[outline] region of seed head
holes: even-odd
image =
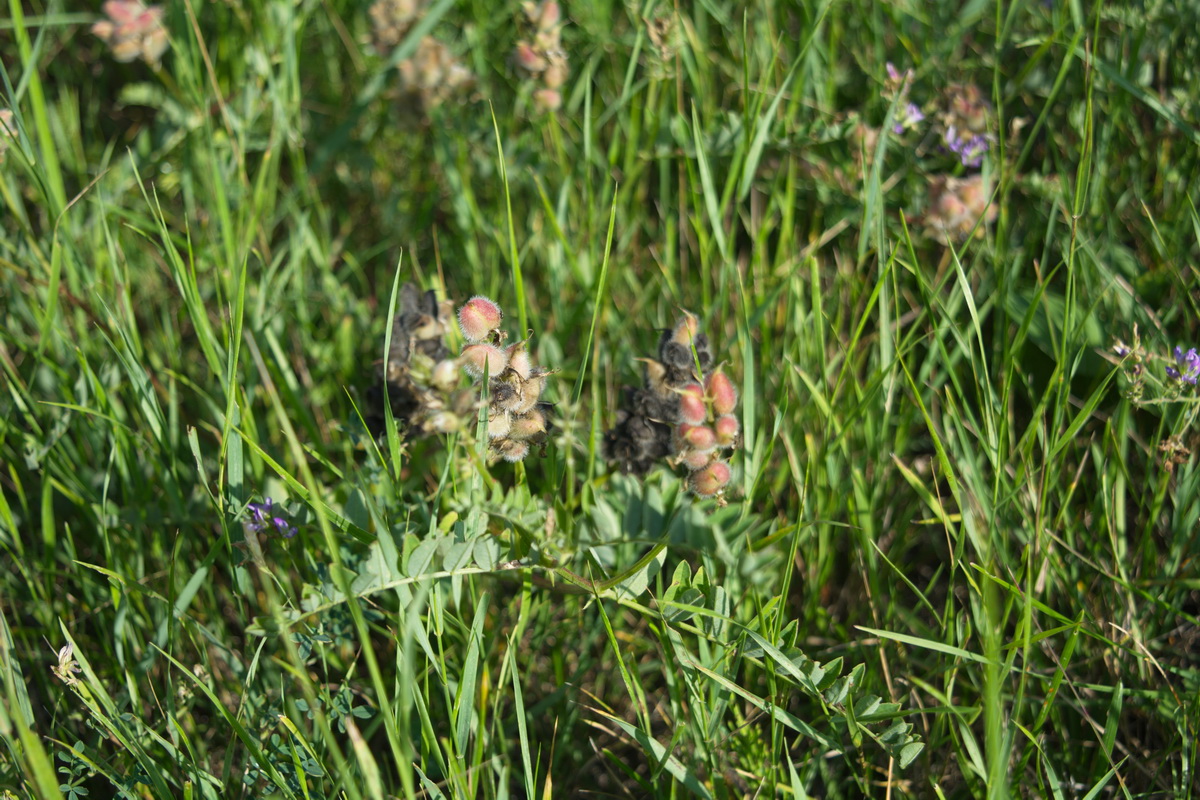
[[[487,338],[492,331],[499,329],[502,319],[502,313],[499,306],[491,300],[482,296],[475,296],[460,308],[458,315],[460,326],[464,336],[469,342],[480,342]],[[493,376],[499,373],[493,372]]]

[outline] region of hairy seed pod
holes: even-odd
[[[528,379],[533,369],[531,358],[526,348],[527,340],[515,343],[506,348],[506,352],[508,356],[508,366],[522,379]]]
[[[737,401],[737,392],[731,380],[721,372],[714,372],[708,376],[706,383],[707,395],[713,404],[714,412],[719,415],[724,415],[732,413],[736,407]]]
[[[686,385],[679,390],[679,410],[680,422],[691,425],[702,425],[707,418],[707,411],[704,401],[704,393],[702,387],[696,383],[691,383]]]
[[[463,349],[461,356],[462,367],[471,377],[477,379],[482,378],[486,370],[488,375],[494,377],[503,372],[507,364],[507,356],[503,350],[493,345],[481,343],[469,345]]]
[[[736,442],[740,427],[738,420],[735,416],[727,414],[717,418],[714,426],[716,442],[720,447],[730,447]]]
[[[510,439],[505,439],[495,444],[495,448],[497,453],[507,462],[514,463],[522,460],[529,454],[529,446],[527,442]]]
[[[723,489],[730,481],[731,472],[727,463],[719,461],[714,461],[702,469],[693,473],[689,480],[689,488],[698,495],[708,497],[715,495]]]
[[[489,414],[488,431],[488,435],[490,439],[495,439],[506,437],[512,429],[512,415],[506,412]]]
[[[695,451],[707,451],[716,446],[716,436],[711,428],[703,425],[692,425],[684,424],[679,427],[679,434],[684,444]]]
[[[713,455],[711,451],[703,452],[695,450],[689,450],[682,456],[681,461],[686,468],[691,472],[695,472],[704,469],[712,461]]]
[[[523,414],[514,416],[509,434],[510,438],[521,440],[531,440],[541,436],[546,432],[546,419],[543,413],[535,408]]]
[[[458,316],[460,327],[465,338],[471,342],[479,342],[485,339],[490,332],[499,328],[502,318],[501,308],[494,302],[484,296],[475,296],[459,309]]]

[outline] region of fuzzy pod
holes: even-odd
[[[528,454],[530,449],[527,442],[511,439],[503,439],[495,444],[495,450],[503,460],[512,463],[518,462],[524,459]]]
[[[707,377],[706,384],[706,392],[713,405],[714,412],[719,415],[731,414],[737,406],[737,392],[731,380],[723,372],[714,372]]]
[[[548,29],[553,27],[558,24],[561,18],[561,9],[558,3],[554,0],[544,0],[539,9],[539,17],[537,20],[537,26],[541,29]]]
[[[500,308],[494,301],[482,296],[475,296],[459,309],[458,316],[460,327],[465,338],[471,342],[479,342],[485,339],[491,331],[497,330],[500,326],[503,316]]]
[[[426,427],[431,430],[438,433],[448,433],[459,429],[461,425],[461,421],[458,416],[448,411],[438,411],[430,416],[426,422]]]
[[[489,439],[495,439],[507,437],[512,427],[512,415],[506,412],[494,413],[489,415],[488,426],[488,435]]]
[[[533,409],[525,413],[514,416],[509,434],[509,438],[520,440],[529,440],[540,436],[545,433],[547,429],[545,415],[539,410]]]
[[[701,470],[691,473],[688,484],[690,489],[699,496],[710,497],[720,492],[729,482],[731,478],[731,472],[727,463],[720,461],[713,461]]]
[[[558,110],[562,104],[562,96],[560,92],[554,89],[539,89],[534,94],[534,100],[535,104],[540,110],[549,112]]]
[[[469,345],[462,350],[461,357],[462,368],[473,378],[478,379],[482,378],[486,370],[487,374],[492,377],[498,376],[507,367],[507,356],[503,349],[490,344],[480,343]]]
[[[680,460],[683,465],[691,472],[696,472],[703,469],[709,465],[713,458],[712,451],[703,452],[695,450],[690,450]]]
[[[730,414],[725,414],[718,418],[714,425],[716,444],[722,447],[729,447],[735,444],[740,428],[738,420],[736,417]]]
[[[698,451],[707,451],[716,447],[717,439],[713,429],[703,425],[694,425],[684,424],[679,427],[679,435],[681,440],[688,448]]]
[[[689,425],[700,425],[704,423],[707,417],[707,409],[705,405],[703,388],[698,383],[691,383],[686,385],[679,390],[679,406],[680,422]]]
[[[534,369],[531,358],[526,347],[527,341],[522,341],[513,344],[506,348],[506,352],[508,357],[508,367],[514,371],[522,379],[528,379]]]
[[[697,335],[700,329],[699,319],[693,314],[687,311],[683,311],[683,318],[676,324],[671,333],[671,341],[684,347],[690,350]]]
[[[545,386],[545,378],[552,373],[535,367],[532,371],[529,379],[523,382],[521,400],[514,407],[515,413],[525,413],[531,410],[539,402]]]

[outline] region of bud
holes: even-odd
[[[740,429],[739,423],[736,417],[732,415],[727,414],[718,418],[714,426],[716,443],[722,447],[730,447],[735,443]]]
[[[500,307],[488,298],[481,296],[475,296],[459,309],[458,316],[461,329],[465,338],[471,342],[478,342],[484,340],[490,332],[499,328],[502,318],[502,313]]]
[[[737,392],[731,380],[721,372],[713,372],[706,381],[707,396],[711,399],[715,413],[719,415],[724,415],[732,413],[736,407],[737,401]]]
[[[689,480],[689,488],[698,495],[706,497],[713,496],[722,490],[730,481],[731,473],[727,463],[719,461],[714,461],[703,469],[693,473]]]
[[[505,368],[507,364],[507,357],[504,351],[492,344],[471,344],[464,348],[461,355],[462,368],[473,378],[482,378],[486,369],[487,374],[492,377],[498,376]]]
[[[711,428],[703,425],[691,425],[685,424],[680,426],[679,433],[683,442],[692,449],[699,451],[711,450],[716,444],[716,436]]]
[[[702,425],[707,416],[707,410],[705,406],[703,389],[699,384],[689,383],[679,390],[680,396],[680,422],[690,425]]]

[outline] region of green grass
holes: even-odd
[[[528,26],[518,3],[435,2],[397,50],[383,58],[371,46],[367,2],[169,3],[163,70],[117,62],[89,29],[95,6],[11,2],[0,28],[0,105],[15,112],[0,188],[0,796],[169,798],[1196,797],[1200,698],[1196,388],[1165,377],[1173,348],[1198,343],[1200,15],[1187,4],[769,2],[623,5],[566,1],[563,42],[572,66],[559,113],[540,113],[510,54]],[[556,427],[545,457],[488,465],[475,434],[372,440],[360,423],[402,281],[459,301],[484,293],[506,307],[513,336],[532,330],[536,362],[553,368]],[[741,391],[743,445],[725,507],[693,497],[665,464],[641,479],[613,473],[599,447],[621,395],[682,307],[696,312]],[[922,222],[931,178],[974,174],[939,145],[937,99],[954,83],[981,87],[995,140],[983,164],[996,219],[949,243]],[[396,68],[426,32],[438,36],[476,75],[470,93],[425,112],[397,88]],[[915,132],[872,137],[899,109],[883,92],[887,62],[915,69],[911,95],[928,116]],[[242,524],[249,501],[281,502],[300,535],[259,541]],[[672,20],[665,39],[646,22]]]

